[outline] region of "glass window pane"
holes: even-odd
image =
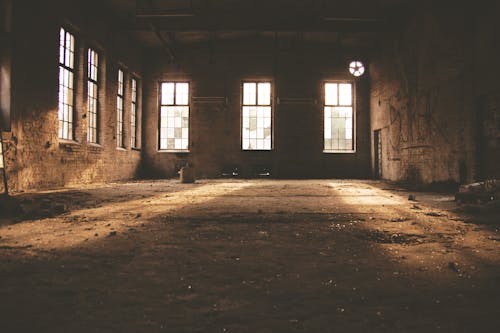
[[[259,83],[258,86],[258,104],[261,105],[270,105],[271,103],[271,84],[269,83]]]
[[[165,106],[160,109],[161,114],[160,123],[160,149],[179,150],[184,150],[188,149],[189,129],[189,118],[183,115],[189,115],[189,106]],[[161,144],[163,142],[166,144]]]
[[[137,81],[134,79],[131,80],[132,97],[132,101],[133,103],[137,102]]]
[[[351,83],[325,83],[325,96],[324,119],[324,150],[333,152],[340,151],[353,151],[353,130],[354,126],[353,113],[353,87]]]
[[[59,127],[58,132],[59,138],[66,139],[73,139],[73,128],[72,124],[73,118],[73,84],[73,73],[74,55],[75,41],[74,36],[68,32],[63,28],[60,29],[59,62],[59,80],[58,103],[58,109]],[[93,107],[93,103],[91,103],[89,107]]]
[[[63,45],[61,44],[59,52],[59,62],[60,64],[64,64],[65,54],[65,50]]]
[[[187,83],[177,83],[176,86],[176,105],[188,105],[189,97],[189,84]]]
[[[346,127],[346,132],[345,139],[352,139],[352,128]]]
[[[243,96],[244,96],[243,100],[243,104],[246,105],[255,105],[256,103],[256,83],[244,83],[243,86]]]
[[[271,124],[272,109],[271,106],[271,84],[268,82],[248,82],[243,84],[243,101],[244,105],[270,105],[268,106],[242,106],[242,150],[270,150],[272,145]]]
[[[324,150],[346,151],[352,151],[353,122],[352,113],[352,107],[325,107],[324,133],[325,145]]]
[[[118,70],[118,95],[123,95],[123,72],[122,70]]]
[[[264,107],[260,109],[263,109],[263,117],[268,118],[272,117],[271,116],[271,107]]]
[[[61,28],[60,31],[60,45],[63,46],[64,46],[65,35],[65,31],[64,28]]]
[[[325,105],[338,105],[338,84],[334,83],[326,83],[325,86]]]
[[[174,90],[175,84],[173,83],[162,83],[161,90],[161,104],[164,105],[173,105],[174,103]]]
[[[350,84],[346,84],[342,83],[344,84],[339,84],[339,104],[342,105],[352,105],[352,85]]]

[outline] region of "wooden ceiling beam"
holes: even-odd
[[[154,24],[157,30],[161,31],[178,32],[220,31],[251,32],[259,31],[284,32],[379,32],[394,29],[394,24],[383,20],[362,18],[350,19],[326,18],[323,20],[319,20],[315,22],[268,22],[256,20],[254,21],[242,21],[232,22],[215,20],[215,24],[207,24],[206,22],[195,20],[191,20],[183,22],[178,20],[154,20]],[[145,21],[137,20],[135,24],[131,29],[137,31],[146,30],[150,30],[150,21]]]

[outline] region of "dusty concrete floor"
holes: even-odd
[[[500,327],[500,220],[498,211],[477,217],[460,213],[450,196],[417,192],[417,202],[408,201],[408,192],[383,182],[336,180],[283,181],[263,180],[205,180],[188,186],[172,181],[137,182],[22,194],[15,198],[24,208],[20,217],[0,219],[0,332],[352,332],[382,331],[415,332],[492,332]]]

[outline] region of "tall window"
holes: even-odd
[[[134,77],[131,80],[131,147],[134,148],[138,148],[137,131],[137,102],[138,98],[137,89],[137,81]]]
[[[98,143],[98,107],[98,65],[98,54],[94,50],[89,48],[88,51],[88,67],[87,71],[88,93],[88,120],[87,141],[93,143]]]
[[[340,82],[329,82],[324,85],[325,90],[324,109],[324,152],[355,152],[354,129],[353,90],[353,83]]]
[[[117,143],[117,147],[124,148],[124,73],[120,68],[118,71],[118,81],[117,104],[117,131],[116,135]]]
[[[0,133],[0,169],[4,168],[3,153],[3,145],[1,135]]]
[[[73,126],[74,104],[74,97],[75,49],[75,40],[74,36],[63,28],[60,29],[59,58],[59,85],[58,108],[59,129],[58,134],[59,138],[71,140],[73,139]]]
[[[271,95],[271,82],[243,82],[243,89],[242,118],[242,150],[270,150],[272,146],[272,118]]]
[[[185,82],[165,82],[161,84],[160,128],[159,145],[159,150],[188,150],[189,146],[189,83]]]

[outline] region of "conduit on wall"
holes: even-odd
[[[4,195],[8,196],[8,184],[6,171],[5,166],[4,160],[5,162],[4,155],[4,150],[2,137],[2,133],[3,133],[0,128],[0,169],[2,173],[3,182],[4,188]]]
[[[12,29],[12,0],[0,0],[0,13],[2,13],[0,17],[1,26],[0,27],[0,131],[10,131],[11,119],[11,74],[12,52],[12,39],[11,35]]]
[[[12,0],[0,0],[1,25],[0,28],[0,169],[2,173],[4,189],[4,194],[8,196],[8,185],[5,164],[3,141],[2,135],[4,131],[11,131],[11,74],[12,52],[12,7],[13,3]]]

